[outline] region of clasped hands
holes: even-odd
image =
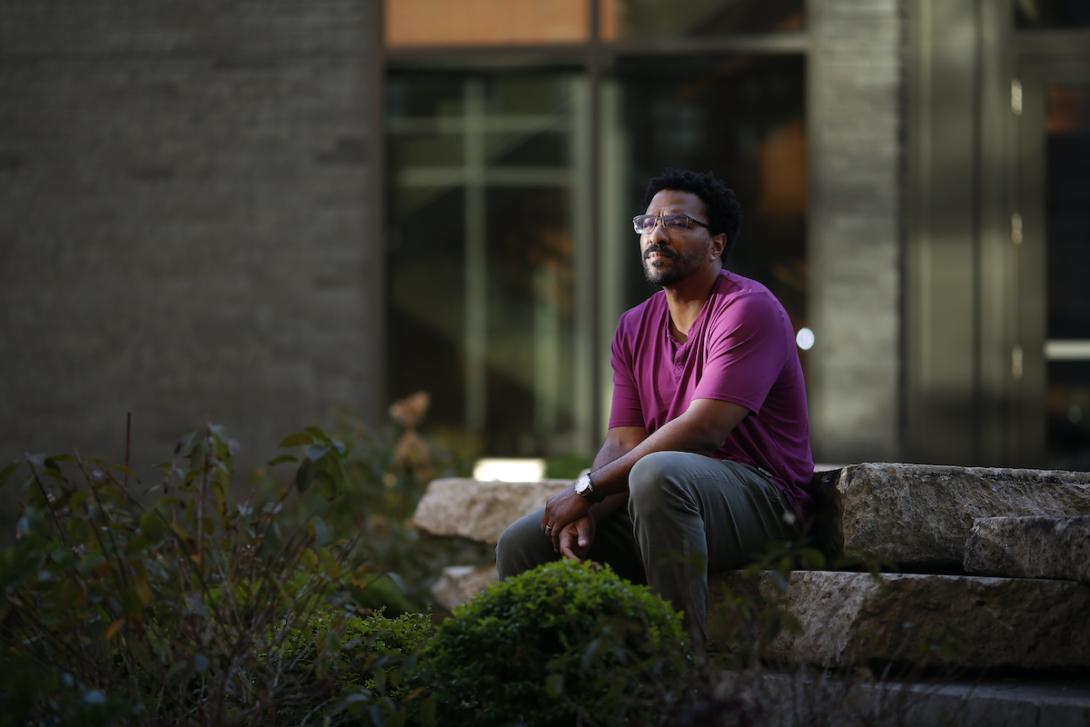
[[[595,522],[590,512],[591,503],[576,493],[574,488],[570,488],[548,498],[542,523],[544,533],[551,540],[554,550],[567,558],[580,560],[586,557],[594,538]]]

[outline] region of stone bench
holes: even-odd
[[[900,566],[901,573],[884,573],[877,579],[868,573],[829,571],[794,571],[781,601],[803,627],[798,634],[784,632],[767,647],[766,657],[791,664],[845,667],[874,660],[919,663],[931,658],[917,648],[947,635],[954,636],[957,665],[976,668],[1073,669],[1090,667],[1090,473],[870,463],[819,473],[815,542],[831,557],[842,556]],[[543,504],[548,496],[570,485],[568,481],[508,483],[448,479],[432,482],[416,511],[413,524],[429,534],[467,538],[494,544],[508,523]],[[438,600],[449,608],[471,598],[496,578],[493,565],[446,568],[434,587]],[[714,580],[736,588],[757,588],[770,595],[771,574],[747,582],[742,574],[728,574]]]

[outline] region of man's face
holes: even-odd
[[[694,223],[687,228],[669,228],[660,221],[651,232],[640,235],[640,247],[645,275],[649,283],[662,286],[670,286],[715,263],[722,248],[707,228]],[[708,220],[703,201],[694,193],[672,190],[661,190],[652,199],[645,214],[655,216],[686,215],[706,225]]]

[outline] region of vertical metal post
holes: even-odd
[[[600,0],[591,0],[588,4],[590,34],[587,63],[589,92],[588,107],[588,119],[590,148],[589,161],[589,227],[592,232],[589,241],[592,246],[592,253],[589,257],[592,284],[589,291],[589,339],[591,343],[591,361],[581,361],[580,365],[590,367],[591,396],[590,401],[590,419],[592,423],[588,443],[591,451],[596,451],[605,432],[598,431],[602,417],[601,398],[598,393],[602,390],[603,382],[598,364],[599,357],[606,354],[598,350],[600,340],[598,318],[600,302],[598,291],[601,267],[601,246],[597,243],[601,228],[600,195],[601,181],[599,144],[602,49],[600,35]]]
[[[485,181],[484,115],[483,82],[480,78],[471,78],[465,84],[464,132],[466,215],[465,219],[466,265],[465,283],[466,287],[466,426],[473,432],[482,432],[486,424],[487,392],[486,366],[487,344],[487,259]]]

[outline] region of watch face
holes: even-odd
[[[590,478],[583,474],[577,481],[575,485],[575,490],[578,495],[586,495],[591,488]]]

